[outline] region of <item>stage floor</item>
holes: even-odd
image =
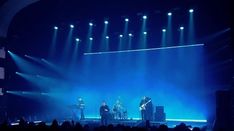
[[[150,121],[150,126],[154,126],[158,127],[159,125],[164,124],[168,126],[169,128],[173,128],[177,125],[182,124],[180,123],[185,123],[187,126],[196,127],[202,128],[205,127],[209,128],[208,123],[205,121],[201,121],[187,120],[167,120],[164,122]],[[115,126],[119,124],[122,125],[133,127],[141,127],[145,126],[145,121],[129,119],[125,119],[127,120],[113,120],[109,121],[109,124],[111,124]],[[74,120],[75,123],[80,123],[82,126],[87,125],[94,127],[97,127],[101,125],[100,118],[87,118],[84,120]],[[49,125],[48,126],[52,124],[52,120],[38,120],[33,122],[36,123],[36,124],[42,122],[42,121],[47,123],[45,124]],[[58,120],[60,126],[64,121],[72,121],[72,119],[65,119],[63,120]],[[10,124],[13,125],[18,125],[18,122],[14,122]]]
[[[170,128],[174,128],[175,126],[181,124],[179,123],[184,123],[188,126],[195,127],[203,128],[204,127],[208,127],[208,123],[206,122],[200,121],[192,121],[180,120],[182,121],[176,120],[168,120],[164,122],[150,121],[150,126],[156,126],[156,127],[162,124],[164,124],[168,126]],[[113,120],[108,123],[111,124],[115,126],[119,124],[127,126],[134,127],[138,126],[140,127],[145,126],[145,122],[144,122],[140,120],[136,120],[129,119],[125,120]],[[95,127],[102,125],[99,118],[87,118],[84,120],[78,120],[73,122],[78,123],[79,123],[84,126],[85,125],[89,125]],[[65,120],[59,120],[59,124],[61,124],[65,121],[72,121],[71,119],[67,119]],[[50,126],[52,121],[46,121],[46,124]],[[37,121],[38,124],[41,121]]]

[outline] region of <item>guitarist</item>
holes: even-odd
[[[153,114],[152,113],[153,109],[151,108],[153,108],[151,98],[144,96],[143,97],[140,102],[139,106],[141,113],[142,120],[153,120],[151,119]]]

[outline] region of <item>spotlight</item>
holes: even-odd
[[[8,50],[7,52],[10,53],[12,52]]]
[[[132,36],[132,34],[130,33],[127,35]]]
[[[89,23],[89,26],[93,26],[93,23]]]
[[[94,39],[91,37],[88,39],[92,41]]]
[[[81,40],[78,38],[74,39],[78,42]]]
[[[145,15],[144,14],[143,19],[147,19],[147,16]]]
[[[192,9],[190,9],[189,12],[192,13],[195,11]]]
[[[106,36],[106,39],[109,39],[109,36]]]
[[[57,30],[59,28],[56,26],[54,26],[54,29]]]
[[[125,18],[125,22],[128,22],[130,20],[127,18]]]
[[[166,32],[166,29],[162,29],[162,32]]]
[[[124,36],[121,34],[118,36],[122,38]]]
[[[70,28],[74,28],[74,25],[70,25]]]
[[[17,74],[19,74],[19,72],[14,72]]]
[[[173,14],[170,12],[169,11],[168,16],[171,16]]]
[[[184,27],[182,26],[181,25],[180,30],[184,30]]]
[[[148,34],[146,33],[148,32],[143,32],[144,35]]]
[[[108,24],[108,21],[104,21],[105,24]]]

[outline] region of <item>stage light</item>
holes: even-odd
[[[78,38],[74,39],[78,42],[81,40]]]
[[[70,25],[70,28],[74,28],[74,25]]]
[[[54,26],[54,29],[57,30],[59,28],[56,26]]]
[[[168,121],[172,121],[185,122],[197,122],[206,123],[208,121],[206,120],[202,120],[188,119],[165,119]]]
[[[106,36],[106,39],[109,39],[109,36]]]
[[[131,32],[130,34],[129,32],[129,36],[132,36]]]
[[[84,53],[84,55],[93,55],[108,54],[119,53],[130,52],[134,52],[149,51],[160,50],[175,49],[182,48],[197,47],[204,46],[204,44],[190,44],[192,45],[188,45],[174,46],[163,47],[155,48],[140,49],[124,50],[118,51],[114,51],[98,52],[88,53]]]
[[[184,27],[182,26],[181,25],[180,30],[184,30]]]
[[[166,29],[162,29],[162,32],[166,32]]]
[[[190,9],[189,12],[192,13],[195,11],[192,9]]]
[[[147,19],[147,16],[145,15],[144,14],[143,19]]]
[[[94,39],[91,37],[88,39],[92,41]]]
[[[89,23],[89,26],[93,26],[93,23]]]
[[[125,18],[125,22],[128,22],[130,20],[127,18]]]
[[[108,24],[108,21],[104,21],[105,24]]]
[[[168,16],[171,16],[173,14],[170,12],[169,11]]]
[[[148,34],[146,33],[148,32],[143,32],[144,35]]]
[[[124,36],[121,34],[118,36],[122,38]]]
[[[19,72],[14,72],[17,74],[19,74]]]
[[[10,53],[12,52],[8,50],[7,52]]]

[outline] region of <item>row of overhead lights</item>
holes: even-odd
[[[182,31],[183,29],[184,31],[184,27],[182,25],[179,29]],[[128,34],[129,37],[133,37],[133,34],[131,33]],[[165,27],[164,29],[163,27],[162,32],[165,33],[166,31]],[[78,42],[81,40],[78,38],[76,38],[76,41]],[[143,32],[144,35],[148,35],[147,34],[146,30],[145,32]],[[121,34],[118,36],[121,38],[124,36]],[[91,37],[88,39],[92,41],[94,39]],[[107,39],[109,39],[109,36],[104,37]],[[55,26],[54,28],[59,28]],[[69,25],[72,26],[74,25]],[[90,24],[91,24],[91,23],[90,22]]]
[[[131,33],[128,34],[129,37],[133,37],[133,34]],[[78,42],[80,42],[80,39],[78,38],[74,39]],[[163,31],[165,34],[166,30],[167,29],[162,29],[162,33]],[[184,27],[180,27],[180,30],[184,30]],[[124,36],[121,34],[118,36],[121,38]],[[94,39],[91,37],[88,39],[91,41]],[[143,32],[144,35],[147,35],[147,32]],[[109,39],[109,36],[104,37],[107,39]]]
[[[195,11],[193,9],[189,9],[189,12],[192,13]],[[145,15],[141,17],[144,19],[147,19],[147,16]],[[104,22],[104,24],[108,24],[109,23],[106,19]],[[167,13],[168,16],[171,16],[172,14],[172,12]],[[125,22],[129,22],[129,19],[127,18],[125,18]],[[93,26],[94,24],[93,23],[89,23],[89,26]],[[74,25],[70,25],[70,28],[74,28]],[[53,28],[56,30],[59,28],[56,26]]]
[[[189,13],[193,13],[195,11],[193,9],[189,9]],[[145,15],[141,17],[145,20],[147,19],[147,16]],[[169,16],[170,16],[173,14],[170,12],[166,14]],[[125,18],[125,22],[129,22],[129,19],[127,18]],[[106,20],[104,22],[104,24],[108,25],[106,24],[110,23]],[[80,39],[78,38],[74,39],[78,42],[80,42]],[[57,30],[58,30],[58,26],[54,26],[54,29]],[[184,27],[182,26],[178,29],[183,30],[184,30]],[[127,35],[130,37],[134,36],[130,33]],[[93,26],[94,24],[90,22],[89,25],[89,26]],[[166,31],[165,27],[163,30],[162,28],[162,32],[166,32]],[[74,24],[73,26],[71,23],[70,28],[74,28]],[[94,39],[91,37],[88,39],[92,41]],[[122,38],[123,36],[124,35],[120,34],[119,37]],[[147,32],[143,32],[144,35],[147,35]],[[104,37],[107,39],[109,39],[109,36]]]
[[[129,37],[133,37],[133,34],[131,33],[128,34]],[[78,38],[74,39],[78,42],[80,42],[80,39]],[[180,27],[180,30],[184,30],[184,27]],[[166,29],[162,29],[162,32],[166,32]],[[121,38],[124,36],[121,34],[118,36]],[[94,39],[91,37],[88,39],[91,41]],[[147,32],[143,32],[144,35],[147,35]],[[109,39],[109,36],[104,37],[107,39]]]

